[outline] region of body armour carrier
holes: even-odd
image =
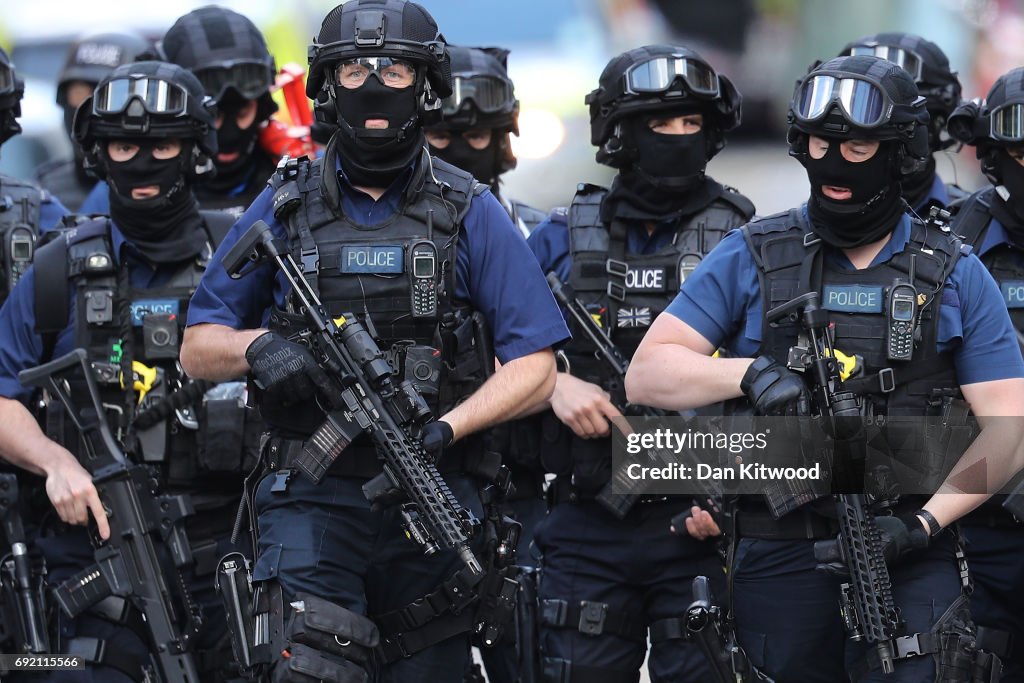
[[[217,243],[232,222],[228,216],[202,213],[209,243],[201,255],[178,266],[165,284],[149,289],[132,288],[127,267],[115,260],[108,219],[91,220],[71,229],[39,250],[36,261],[36,329],[44,339],[44,357],[50,357],[57,335],[71,322],[76,346],[88,351],[111,427],[127,446],[136,446],[142,461],[158,466],[171,489],[182,487],[194,492],[220,493],[227,500],[236,500],[239,476],[253,467],[260,429],[255,415],[246,416],[244,385],[240,381],[218,385],[186,377],[177,362],[187,316],[187,307]],[[63,444],[77,444],[74,428],[53,403],[47,413],[47,433]],[[76,315],[70,316],[66,306],[69,283],[73,288]],[[129,390],[122,386],[121,377],[131,373],[134,384]]]
[[[830,312],[836,351],[863,358],[863,370],[843,383],[843,389],[861,396],[864,416],[939,417],[967,416],[956,380],[951,349],[940,353],[935,347],[945,283],[962,253],[970,252],[947,228],[937,228],[913,219],[908,244],[888,261],[859,271],[838,268],[830,256],[823,255],[823,243],[811,230],[800,208],[752,222],[742,230],[756,265],[765,312],[809,291],[821,292],[821,307]],[[915,285],[919,314],[914,324],[912,361],[887,361],[888,290],[897,280]],[[912,472],[932,472],[940,483],[942,474],[935,466],[936,444],[947,443],[946,435],[929,436],[920,424],[893,422],[887,424],[888,450],[897,461],[912,468]],[[791,348],[797,344],[800,324],[788,320],[772,324],[762,321],[760,353],[784,362]],[[916,486],[929,485],[918,478]]]
[[[35,243],[39,233],[40,205],[47,195],[45,191],[35,184],[4,175],[0,175],[0,306],[4,302],[18,280],[32,263]]]
[[[593,185],[581,184],[566,216],[569,233],[571,264],[569,282],[577,297],[608,332],[613,342],[627,358],[631,358],[650,325],[673,299],[684,279],[728,231],[747,222],[754,213],[752,202],[736,191],[728,189],[696,214],[683,217],[676,223],[673,240],[653,254],[631,254],[626,247],[629,222],[617,219],[606,225],[600,220],[601,205],[608,190]],[[545,463],[557,473],[564,473],[570,462],[573,470],[573,482],[578,492],[590,496],[606,483],[611,475],[610,448],[606,439],[581,440],[560,422],[558,451],[568,450],[569,461]],[[569,324],[573,337],[564,348],[572,375],[605,388],[619,406],[626,405],[624,390],[618,377],[610,377],[607,367],[595,356],[595,350],[570,320]],[[543,428],[547,441],[552,430],[545,424]]]
[[[456,252],[462,224],[473,197],[487,190],[467,173],[424,153],[415,167],[400,200],[398,212],[378,225],[361,226],[342,211],[339,182],[333,170],[322,176],[322,169],[337,169],[336,150],[332,142],[321,159],[310,162],[305,157],[282,164],[273,180],[275,217],[286,226],[291,253],[332,317],[350,313],[373,324],[366,326],[387,355],[395,373],[413,382],[438,418],[479,387],[493,367],[493,343],[480,314],[472,311],[467,302],[456,302]],[[287,434],[309,435],[325,417],[315,404],[306,407],[276,405],[261,397],[262,418]],[[305,332],[305,323],[293,308],[299,303],[291,296],[285,310],[273,309],[268,328],[293,339]],[[362,436],[356,443],[372,450],[369,441]],[[425,289],[435,295],[420,296]]]

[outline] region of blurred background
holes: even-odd
[[[504,177],[508,195],[544,209],[569,203],[578,181],[607,183],[612,173],[594,162],[584,95],[593,88],[604,65],[615,54],[646,43],[675,42],[697,49],[717,70],[731,78],[744,96],[743,124],[709,168],[709,174],[753,198],[761,215],[783,210],[807,198],[807,181],[801,166],[785,154],[785,110],[795,81],[814,60],[833,57],[847,42],[867,33],[897,30],[917,33],[941,45],[964,86],[964,97],[983,96],[996,76],[1024,63],[1024,1],[1007,0],[687,0],[420,0],[437,20],[449,43],[510,48],[509,68],[521,105],[521,137],[513,139],[520,166]],[[67,153],[60,112],[55,103],[55,83],[70,40],[87,33],[130,28],[156,40],[178,16],[210,2],[167,0],[151,4],[128,0],[44,0],[40,2],[5,3],[0,12],[0,44],[12,52],[17,72],[27,83],[21,123],[25,132],[3,146],[0,171],[26,177],[46,158]],[[229,0],[219,3],[247,15],[264,31],[279,66],[289,61],[305,65],[306,48],[325,14],[337,3],[329,0]],[[959,153],[948,152],[939,161],[939,174],[971,191],[983,183],[972,148]]]

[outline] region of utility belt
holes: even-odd
[[[769,540],[819,540],[835,538],[839,531],[837,520],[820,515],[808,510],[796,510],[778,519],[774,519],[767,509],[743,509],[737,512],[736,517],[737,537]]]
[[[567,503],[574,504],[595,501],[600,491],[593,491],[575,486],[567,476],[561,475],[553,480],[547,489],[546,498],[549,510],[558,505]],[[637,500],[637,504],[654,504],[671,501],[675,497],[667,495],[644,495]]]
[[[1024,523],[1007,510],[999,506],[983,505],[964,517],[960,521],[961,526],[1011,531],[1024,531]]]
[[[382,473],[382,464],[373,445],[361,445],[357,441],[344,450],[346,451],[332,463],[325,476],[330,477],[347,477],[371,479]],[[296,461],[302,453],[304,441],[280,436],[270,436],[266,449],[265,471],[270,472],[299,469]],[[442,475],[449,474],[475,473],[475,468],[471,469],[462,444],[456,444],[446,449],[437,465],[439,471]]]

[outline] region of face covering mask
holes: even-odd
[[[462,135],[460,131],[452,131],[449,144],[444,149],[439,149],[430,144],[430,153],[455,166],[472,174],[478,181],[492,186],[496,183],[498,175],[498,158],[500,138],[496,131],[492,132],[491,140],[485,148],[480,150],[474,148]]]
[[[1008,154],[1007,149],[997,149],[996,168],[1002,184],[1009,196],[1004,200],[1000,194],[998,200],[1013,217],[1013,226],[1006,226],[1010,229],[1020,224],[1024,229],[1024,167]],[[1000,218],[1000,222],[1005,225],[1006,221]]]
[[[150,260],[157,263],[168,263],[181,261],[197,256],[205,245],[202,225],[197,203],[185,181],[182,166],[183,155],[191,156],[190,143],[184,144],[180,153],[171,159],[157,159],[153,156],[154,140],[137,140],[140,148],[133,158],[123,162],[114,162],[108,158],[106,148],[102,150],[108,170],[109,197],[111,218],[124,235]],[[132,188],[156,186],[160,189],[157,196],[141,199],[132,198]]]
[[[220,161],[215,155],[213,162],[217,172],[212,181],[205,184],[207,188],[216,192],[226,192],[244,183],[252,171],[252,156],[257,143],[260,126],[256,116],[247,128],[240,128],[237,121],[239,112],[249,101],[229,90],[219,105],[223,118],[221,126],[217,131],[218,154],[238,154],[236,158],[230,161]]]
[[[352,89],[335,86],[337,111],[339,118],[337,144],[342,167],[351,183],[358,186],[386,188],[409,166],[425,144],[419,120],[416,87],[392,88],[383,84],[376,75],[371,75],[360,87]],[[367,119],[382,119],[388,121],[388,129],[369,129],[364,127]]]
[[[612,195],[630,206],[630,217],[656,219],[663,219],[694,212],[706,206],[714,197],[707,198],[704,191],[708,185],[704,173],[707,161],[706,135],[703,130],[692,134],[678,135],[656,133],[647,125],[648,117],[632,117],[623,123],[623,145],[633,150],[633,161],[630,167],[622,170],[613,186]],[[623,214],[621,207],[616,213]]]
[[[899,185],[893,178],[891,167],[892,143],[883,142],[871,158],[861,162],[850,162],[843,158],[840,148],[842,140],[832,139],[824,156],[815,160],[807,154],[804,162],[811,187],[811,197],[808,203],[808,213],[814,230],[826,243],[839,248],[853,248],[879,240],[893,229],[904,211]],[[852,196],[845,200],[835,200],[824,195],[821,188],[826,185],[848,188]]]

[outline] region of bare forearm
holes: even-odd
[[[740,383],[752,360],[748,358],[713,358],[696,352],[682,345],[669,343],[659,343],[639,348],[626,375],[625,387],[628,400],[632,403],[676,411],[699,407],[742,396]]]
[[[245,351],[253,340],[265,333],[266,329],[246,330],[235,330],[226,326],[214,324],[199,324],[186,329],[182,346],[180,359],[183,367],[190,377],[215,381],[226,381],[239,378],[247,374],[250,368],[245,358]]]
[[[441,418],[451,425],[456,438],[460,438],[495,424],[522,416],[547,401],[553,391],[555,382],[555,369],[554,356],[549,348],[505,363],[472,395]]]
[[[0,397],[0,455],[7,461],[21,468],[38,475],[48,475],[61,461],[71,457],[65,449],[47,437],[41,430],[37,422],[25,406],[18,401]]]

